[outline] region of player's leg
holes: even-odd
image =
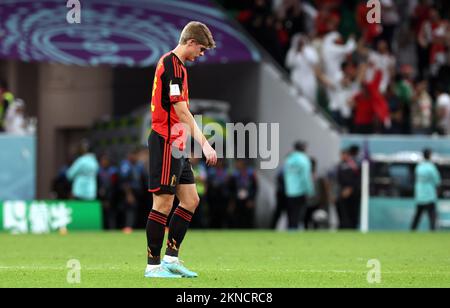
[[[173,257],[178,257],[179,248],[183,240],[193,216],[193,215],[197,208],[200,200],[197,191],[191,165],[189,159],[180,159],[181,165],[175,192],[178,199],[180,201],[171,218],[169,225],[169,234],[167,244],[166,255]]]
[[[176,195],[180,202],[173,214],[169,224],[169,231],[167,243],[166,254],[163,260],[163,265],[174,273],[178,273],[185,277],[197,277],[196,273],[189,270],[181,264],[178,258],[179,250],[182,242],[186,234],[193,215],[199,204],[199,197],[196,188],[191,166],[188,160],[185,159],[182,173],[179,180],[179,183],[176,188]]]
[[[161,249],[163,244],[165,232],[165,227],[167,222],[167,218],[170,212],[174,199],[174,195],[166,194],[153,194],[153,206],[150,212],[148,219],[146,228],[148,248],[148,265],[160,265],[160,259]]]
[[[184,266],[178,258],[179,250],[187,231],[193,215],[199,203],[199,199],[195,184],[181,184],[177,186],[177,197],[180,201],[179,205],[175,210],[170,221],[168,238],[167,243],[166,253],[162,262],[163,266],[175,274],[179,274],[184,277],[191,278],[198,277],[197,273],[191,271]]]
[[[157,133],[151,132],[149,139],[149,152],[150,156],[149,163],[149,191],[153,193],[153,205],[149,215],[146,227],[148,261],[145,273],[145,277],[152,278],[178,278],[182,276],[175,275],[161,266],[160,258],[161,250],[164,241],[165,229],[167,221],[167,217],[170,212],[173,203],[175,190],[166,184],[171,169],[169,163],[172,158],[167,147],[169,146]]]
[[[169,235],[167,245],[166,255],[178,257],[179,248],[184,238],[195,211],[199,203],[199,196],[198,196],[195,184],[180,184],[177,188],[177,197],[180,201],[180,203],[174,212],[169,225]]]
[[[180,278],[182,277],[169,271],[161,265],[160,256],[163,243],[164,242],[165,228],[167,220],[167,216],[170,212],[171,207],[174,199],[174,195],[168,194],[153,194],[153,206],[148,218],[146,229],[147,239],[148,263],[145,273],[145,277],[150,278]]]

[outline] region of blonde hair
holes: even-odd
[[[199,43],[199,44],[203,45],[208,49],[217,47],[211,33],[211,32],[206,25],[200,22],[196,21],[190,21],[184,28],[181,33],[179,43],[184,46],[188,40],[193,39]]]

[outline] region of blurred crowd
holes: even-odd
[[[331,173],[318,177],[316,160],[307,154],[307,144],[300,141],[295,143],[292,150],[280,167],[276,183],[276,206],[272,213],[270,228],[295,230],[300,229],[326,229],[330,228],[355,229],[359,226],[359,211],[361,184],[361,160],[358,146],[353,146],[342,151],[341,161]],[[113,163],[107,154],[96,155],[89,150],[89,142],[83,140],[80,144],[78,155],[70,162],[61,168],[53,181],[53,198],[61,200],[100,201],[102,205],[105,229],[120,229],[125,233],[130,233],[137,228],[144,228],[147,216],[152,204],[152,194],[148,192],[148,151],[146,147],[139,147],[131,150],[123,160]],[[190,158],[200,199],[200,204],[192,219],[191,226],[195,228],[229,229],[236,228],[241,229],[254,228],[258,225],[255,220],[256,202],[258,191],[258,176],[250,161],[243,159],[219,159],[216,166],[206,166],[203,159]],[[284,227],[281,218],[284,213],[287,221]],[[337,214],[336,221],[332,221],[332,212]]]
[[[276,60],[290,72],[291,78],[299,93],[316,106],[320,105],[327,111],[344,132],[367,134],[379,133],[386,134],[436,134],[446,135],[450,134],[450,27],[449,22],[450,2],[446,0],[380,0],[380,14],[372,10],[365,0],[245,0],[241,1],[219,1]]]
[[[53,191],[55,199],[73,199],[85,201],[94,200],[100,200],[103,206],[104,229],[121,229],[126,233],[130,233],[136,228],[144,228],[148,212],[152,205],[152,194],[148,192],[148,148],[137,148],[130,151],[125,159],[116,163],[112,161],[107,154],[96,155],[90,152],[88,142],[82,142],[76,159],[62,167],[53,181]],[[256,174],[250,163],[244,159],[230,160],[219,159],[216,166],[207,167],[202,159],[190,158],[200,199],[200,204],[193,217],[191,224],[192,228],[253,228],[255,224],[255,201],[258,188],[258,183]]]

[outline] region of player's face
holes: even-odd
[[[205,46],[199,43],[194,40],[192,40],[190,57],[187,60],[194,61],[199,57],[204,56],[204,54],[207,49]]]

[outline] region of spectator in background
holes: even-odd
[[[260,40],[261,44],[265,47],[272,56],[279,64],[280,66],[284,66],[284,61],[285,55],[282,44],[279,34],[280,34],[277,20],[274,16],[268,15],[264,20],[262,29],[263,33],[261,33]]]
[[[315,49],[307,41],[307,39],[304,35],[298,34],[292,38],[292,44],[287,54],[286,61],[286,66],[291,72],[291,79],[293,83],[304,97],[311,103],[314,105],[317,103],[317,79],[316,77],[319,73],[319,56]]]
[[[7,82],[4,80],[0,79],[0,132],[4,131],[4,123],[5,119],[8,109],[9,105],[14,101],[14,95],[9,91]]]
[[[340,13],[338,9],[340,1],[321,1],[318,4],[318,11],[315,17],[315,35],[320,38],[321,38],[328,33],[332,31],[336,30],[339,25],[341,18]]]
[[[367,0],[360,0],[357,8],[356,15],[356,19],[359,30],[362,32],[362,36],[365,42],[372,45],[375,41],[381,34],[383,30],[381,24],[374,23],[369,21],[367,16],[371,15],[369,13],[372,8],[367,5]]]
[[[324,37],[322,45],[322,55],[324,72],[329,81],[328,83],[327,92],[329,103],[329,109],[333,118],[338,122],[339,121],[340,107],[340,102],[335,99],[339,96],[339,90],[336,86],[341,82],[343,78],[342,65],[346,59],[347,56],[356,50],[356,41],[351,37],[344,46],[342,43],[343,41],[340,34],[336,31],[329,33]]]
[[[339,229],[357,229],[359,222],[359,216],[360,194],[361,187],[360,178],[360,168],[354,157],[353,158],[348,149],[341,152],[341,160],[337,169],[337,180],[339,188],[338,191],[337,204],[337,208],[339,219]]]
[[[349,147],[348,152],[350,156],[357,165],[359,168],[361,165],[365,154],[361,155],[360,148],[358,145],[353,145]]]
[[[7,133],[15,135],[27,135],[27,125],[25,117],[25,103],[20,99],[16,99],[9,105],[4,122],[4,128]]]
[[[258,186],[255,172],[253,168],[249,167],[244,159],[238,159],[235,163],[235,167],[236,169],[230,180],[231,201],[231,205],[234,221],[233,226],[239,228],[254,228],[255,210],[255,202]]]
[[[285,188],[283,167],[281,168],[277,175],[276,194],[276,207],[272,220],[271,227],[272,229],[276,229],[277,223],[283,212],[287,210],[287,200]]]
[[[441,52],[445,51],[445,35],[448,30],[448,25],[447,21],[442,19],[438,10],[434,8],[430,8],[426,19],[422,22],[419,30],[417,39],[418,43],[418,50],[419,72],[421,78],[429,77],[429,73],[435,77],[442,60]]]
[[[413,231],[417,229],[423,211],[427,211],[430,219],[430,229],[435,231],[436,227],[436,218],[437,220],[436,204],[438,200],[437,188],[441,183],[441,178],[438,170],[435,165],[431,161],[432,151],[426,148],[423,152],[424,161],[418,164],[415,170],[416,179],[415,190],[416,212],[411,227]]]
[[[411,107],[413,102],[414,94],[414,68],[410,65],[402,65],[400,69],[400,74],[396,77],[395,88],[395,95],[399,98],[401,105],[402,123],[403,121],[402,134],[411,134],[411,121],[410,123],[411,115]]]
[[[311,159],[312,172],[312,176],[314,185],[314,195],[310,197],[307,201],[307,207],[306,212],[304,216],[304,225],[305,229],[317,229],[323,227],[328,227],[328,206],[330,198],[329,193],[329,187],[326,179],[319,177],[317,173],[317,163],[315,159]]]
[[[139,206],[143,201],[143,194],[146,176],[144,164],[138,160],[139,149],[134,149],[128,153],[128,157],[121,162],[119,169],[119,179],[121,194],[121,202],[120,204],[121,210],[124,214],[125,218],[124,227],[122,231],[126,234],[131,233],[136,224],[136,217]]]
[[[382,73],[379,69],[375,74],[374,79],[370,82],[364,82],[361,91],[354,98],[353,103],[355,112],[354,123],[354,132],[360,134],[370,134],[374,133],[375,120],[377,119],[382,122],[385,128],[390,128],[391,122],[389,112],[389,108],[385,99],[382,95],[379,90],[382,77]]]
[[[288,40],[292,38],[294,35],[299,33],[308,34],[311,29],[312,25],[312,16],[314,16],[315,9],[310,6],[305,5],[304,1],[292,0],[282,0],[280,4],[276,4],[277,1],[274,2],[274,8],[277,18],[280,22],[283,28],[287,32]]]
[[[315,106],[317,103],[317,96],[318,86],[317,79],[327,86],[331,86],[330,82],[321,71],[320,66],[320,60],[319,55],[315,48],[309,43],[307,37],[298,33],[292,39],[292,44],[287,54],[286,61],[286,67],[291,70],[291,79],[293,83],[304,97]]]
[[[87,140],[83,140],[80,145],[79,151],[80,155],[74,162],[68,170],[67,173],[67,178],[72,181],[72,196],[76,199],[86,201],[95,200],[97,197],[97,175],[99,167],[95,154],[91,153],[90,152],[89,144]]]
[[[210,228],[224,228],[228,226],[228,208],[230,199],[229,182],[230,180],[229,175],[226,169],[224,159],[218,159],[216,165],[210,167],[207,171],[207,201],[209,210],[210,224]]]
[[[53,198],[59,200],[67,200],[71,198],[71,182],[68,180],[67,175],[67,171],[72,163],[73,162],[69,162],[63,166],[59,169],[57,174],[55,178],[53,179],[52,184],[52,190]]]
[[[290,231],[298,229],[300,221],[304,222],[304,217],[307,198],[314,195],[314,187],[312,179],[311,159],[305,154],[306,148],[306,144],[300,141],[299,141],[294,144],[294,151],[288,155],[284,165],[284,180],[287,199],[288,227]]]
[[[206,220],[208,216],[207,214],[208,212],[206,200],[206,193],[208,189],[207,184],[207,172],[206,167],[200,158],[195,157],[193,153],[192,154],[190,160],[194,176],[196,186],[198,195],[200,199],[199,204],[192,218],[190,225],[191,228],[203,228],[207,226],[209,222]]]
[[[438,73],[441,66],[445,64],[446,60],[446,40],[449,29],[447,20],[442,19],[440,14],[437,9],[432,9],[430,12],[430,16],[428,20],[424,23],[422,31],[424,38],[429,46],[429,57],[430,73],[432,77],[436,77]]]
[[[400,18],[397,5],[393,0],[382,0],[381,2],[382,8],[382,12],[381,16],[383,29],[382,28],[381,39],[386,41],[390,50],[392,50],[393,44],[393,40],[395,31],[400,21]]]
[[[403,112],[402,103],[395,90],[395,83],[391,82],[388,87],[385,97],[389,107],[389,111],[391,118],[391,127],[385,131],[390,134],[403,134],[404,121],[409,119],[404,119]]]
[[[431,39],[430,29],[429,24],[425,26],[425,23],[427,23],[431,13],[432,8],[428,0],[420,0],[414,10],[413,18],[414,30],[416,37],[416,54],[418,62],[418,70],[419,78],[423,79],[427,77],[429,65],[429,59]]]
[[[419,0],[418,2],[412,10],[412,20],[414,32],[417,36],[419,33],[421,29],[424,22],[429,18],[431,9],[432,9],[430,0]],[[414,2],[409,0],[409,4]]]
[[[142,194],[142,198],[140,203],[137,217],[148,217],[151,208],[153,203],[153,195],[148,192],[148,188],[149,174],[148,175],[149,167],[149,152],[147,146],[138,146],[139,149],[137,157],[139,162],[141,163],[144,168],[143,182],[141,194]],[[147,221],[139,219],[137,221],[136,228],[145,229]]]
[[[287,206],[286,189],[284,183],[284,172],[282,167],[278,172],[277,174],[276,199],[276,203],[275,212],[274,212],[270,226],[272,229],[276,229],[277,225],[282,213],[286,211],[287,211]]]
[[[346,59],[346,57],[356,50],[357,44],[352,36],[345,44],[339,32],[335,31],[326,34],[323,40],[322,49],[322,55],[324,68],[324,72],[329,79],[333,80],[339,80],[342,74],[341,68],[343,63]]]
[[[384,40],[379,40],[377,43],[377,51],[367,50],[368,60],[369,64],[367,72],[367,77],[366,81],[374,80],[374,76],[378,69],[382,74],[382,79],[380,83],[379,91],[383,94],[386,92],[387,88],[390,83],[391,79],[395,74],[395,68],[396,62],[395,58],[392,54],[386,41]]]
[[[246,11],[246,14],[241,15],[241,20],[245,20],[244,24],[249,32],[261,45],[265,47],[275,60],[283,66],[284,60],[284,56],[281,44],[279,40],[277,26],[277,19],[272,13],[268,0],[254,0],[253,5],[251,10]]]
[[[361,81],[364,79],[363,72],[359,69],[356,64],[350,61],[345,61],[342,65],[342,69],[343,73],[341,79],[334,86],[334,91],[335,95],[332,99],[334,103],[333,104],[337,109],[333,117],[345,132],[349,132],[352,127],[352,113],[351,102],[353,98],[360,90]]]
[[[437,118],[437,129],[438,133],[442,135],[446,135],[450,134],[450,96],[442,86],[437,91],[437,96],[436,94],[437,100],[436,108]]]
[[[108,155],[105,154],[100,157],[100,168],[98,174],[98,198],[102,203],[104,222],[104,229],[116,229],[117,225],[117,201],[118,193],[117,189],[118,181],[118,170],[116,166],[111,165],[110,159]]]
[[[412,105],[412,111],[411,113],[412,117],[411,121],[413,134],[431,134],[432,130],[433,112],[433,107],[431,95],[427,92],[428,86],[428,82],[425,80],[419,80],[416,85],[415,94]]]
[[[302,1],[294,0],[283,0],[277,9],[276,14],[278,18],[284,22],[284,26],[287,30],[290,37],[297,33],[305,33],[305,21],[306,17],[302,7]]]

